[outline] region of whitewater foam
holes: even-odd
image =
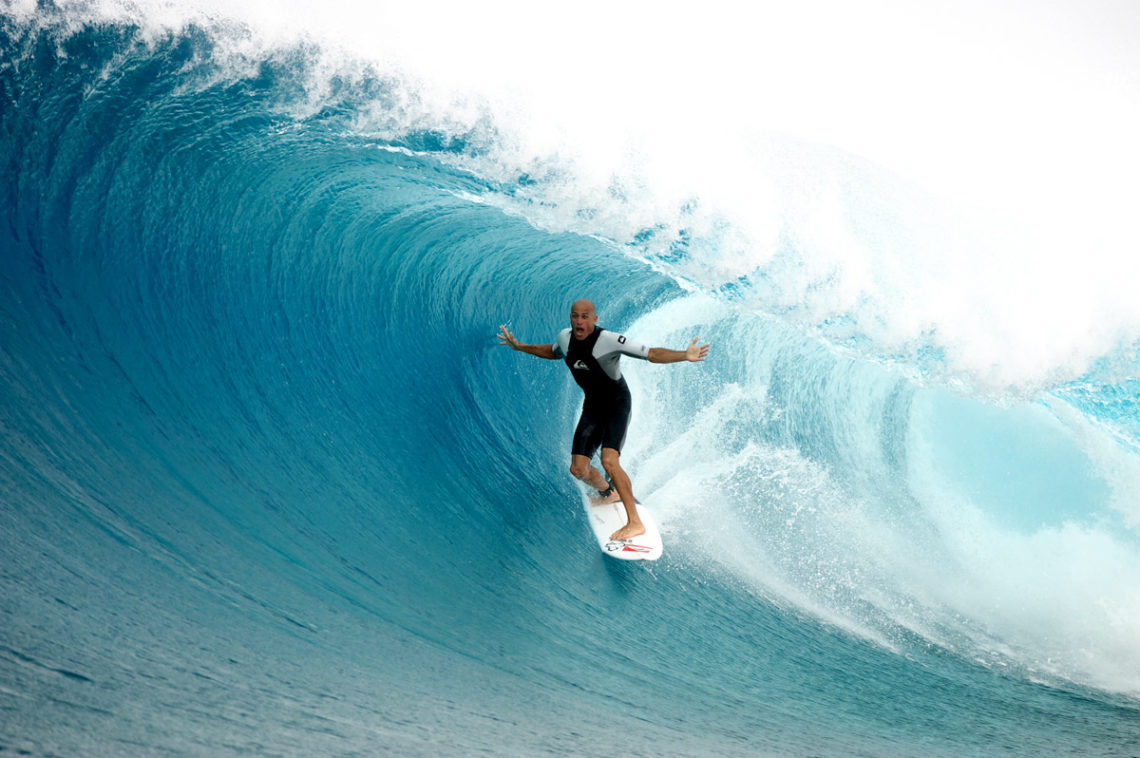
[[[920,385],[890,367],[854,361],[820,343],[810,348],[775,322],[744,315],[704,295],[692,295],[651,310],[628,327],[626,332],[653,344],[677,345],[697,335],[712,342],[712,363],[672,370],[633,363],[625,369],[634,392],[634,432],[625,452],[635,483],[658,507],[665,535],[681,542],[680,550],[733,575],[757,592],[894,651],[914,644],[907,633],[981,663],[1019,670],[1040,681],[1077,681],[1119,693],[1140,693],[1140,651],[1133,632],[1140,627],[1140,569],[1132,523],[1135,462],[1118,440],[1060,401],[992,406]],[[721,354],[727,346],[751,345],[748,353]],[[796,386],[783,386],[793,365]]]

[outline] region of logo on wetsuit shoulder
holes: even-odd
[[[582,360],[577,360],[574,365],[572,369],[579,370],[589,370],[589,366]]]

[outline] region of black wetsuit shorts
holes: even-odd
[[[612,448],[620,452],[625,439],[631,415],[631,402],[628,389],[607,403],[586,401],[583,405],[581,416],[574,434],[571,453],[592,458],[599,448]]]

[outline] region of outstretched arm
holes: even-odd
[[[697,347],[698,338],[695,338],[686,350],[674,350],[658,347],[650,348],[647,358],[651,363],[672,363],[686,361],[697,362],[705,360],[709,351],[709,344]]]
[[[514,350],[531,354],[541,358],[554,360],[556,357],[554,353],[554,346],[549,344],[543,345],[532,345],[520,343],[508,329],[501,324],[499,336],[500,344],[509,346]]]

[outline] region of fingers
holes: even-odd
[[[500,332],[498,336],[501,344],[510,346],[514,348],[519,344],[517,340],[511,332],[503,325],[499,325]]]

